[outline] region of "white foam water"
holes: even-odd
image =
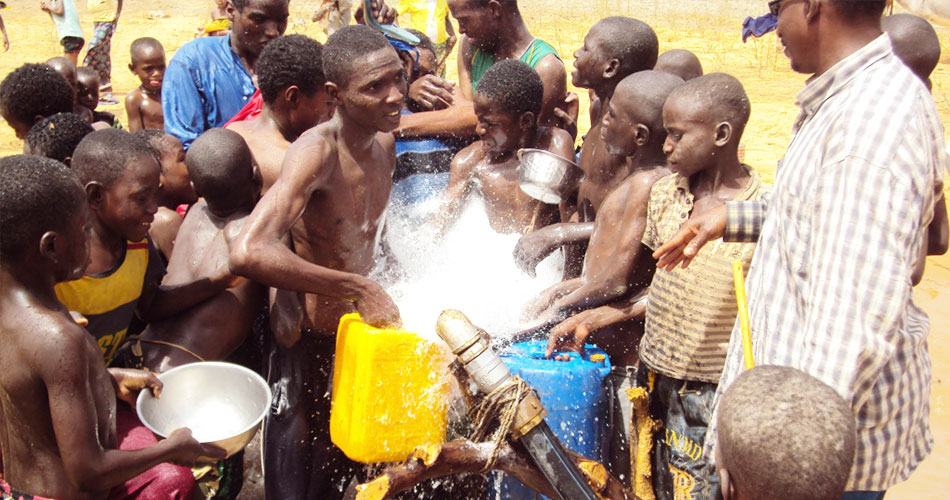
[[[456,222],[441,240],[436,239],[431,217],[440,208],[441,198],[437,196],[408,206],[394,206],[388,220],[387,241],[398,264],[398,270],[394,272],[391,267],[377,271],[374,276],[394,299],[399,308],[406,329],[431,339],[438,338],[435,332],[435,323],[441,311],[451,308],[464,312],[474,324],[484,329],[494,337],[510,334],[524,326],[520,319],[524,307],[544,290],[561,279],[563,271],[563,259],[559,250],[538,265],[535,279],[520,271],[511,254],[521,234],[498,234],[490,227],[481,197],[476,195],[466,204]]]

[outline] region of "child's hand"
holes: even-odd
[[[192,467],[200,457],[209,457],[215,459],[223,459],[227,457],[227,451],[220,447],[212,444],[203,444],[194,439],[190,429],[186,428],[180,428],[173,431],[165,440],[172,449],[172,453],[168,461],[176,465],[187,467]]]
[[[452,105],[454,101],[453,93],[455,89],[455,84],[451,82],[434,75],[426,75],[417,79],[410,85],[409,90],[408,98],[428,110],[435,110],[444,109]]]
[[[575,139],[577,135],[577,122],[579,114],[579,99],[577,94],[573,92],[568,92],[566,97],[562,106],[555,107],[554,112],[559,121],[559,127],[569,132]]]
[[[131,406],[135,407],[137,397],[140,391],[148,388],[156,398],[160,397],[162,387],[162,383],[153,373],[143,370],[112,368],[108,369],[113,378],[117,397]]]
[[[537,265],[559,247],[549,231],[541,230],[529,232],[520,238],[513,251],[513,256],[518,267],[532,278],[536,277],[536,269]]]

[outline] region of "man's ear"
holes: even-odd
[[[729,143],[732,137],[733,133],[733,129],[731,124],[727,122],[720,122],[715,129],[715,137],[714,144],[719,147],[724,146]]]
[[[603,78],[608,80],[614,78],[619,73],[620,67],[620,61],[615,58],[609,60],[606,66],[603,71]]]
[[[85,188],[87,199],[91,209],[98,210],[104,201],[105,191],[104,187],[99,182],[91,181],[85,185]]]
[[[537,125],[537,117],[534,113],[530,111],[526,111],[520,115],[518,124],[520,130],[527,130],[533,126]]]
[[[822,8],[821,4],[821,0],[807,0],[805,13],[806,21],[810,23],[814,21]]]
[[[340,93],[341,90],[337,84],[329,81],[325,83],[325,89],[328,96],[330,100],[334,106],[338,106],[341,104]]]
[[[282,93],[284,99],[291,108],[296,108],[300,98],[300,91],[299,87],[295,85],[291,85],[284,89]]]
[[[488,5],[489,10],[493,18],[500,18],[502,14],[503,7],[498,0],[489,0]]]
[[[634,141],[638,147],[642,147],[646,146],[649,142],[651,138],[651,133],[649,127],[641,123],[636,123],[635,130]]]
[[[59,259],[57,253],[57,247],[59,234],[53,231],[48,231],[41,236],[40,241],[39,249],[41,256],[49,260],[54,263],[58,263]]]

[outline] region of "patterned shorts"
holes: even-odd
[[[0,477],[0,500],[51,500],[44,497],[37,496],[21,492],[13,488],[4,480]]]
[[[76,53],[80,51],[83,47],[85,43],[84,38],[69,36],[61,38],[60,42],[64,49],[64,53]]]

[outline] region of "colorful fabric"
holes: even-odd
[[[117,11],[117,6],[113,0],[88,0],[87,5],[87,13],[93,17],[93,21],[97,23],[102,22],[111,22],[115,20]]]
[[[191,469],[167,463],[162,463],[151,468],[139,475],[112,489],[107,500],[190,500],[194,498],[196,483]],[[156,444],[158,439],[139,419],[134,410],[124,403],[119,401],[116,410],[116,428],[119,450],[128,451],[140,450]]]
[[[733,278],[732,262],[740,259],[747,270],[756,245],[749,243],[725,243],[717,239],[706,244],[686,269],[678,267],[671,271],[657,269],[650,286],[645,319],[645,333],[640,345],[640,361],[654,371],[676,379],[717,382],[720,377],[737,312]],[[654,250],[674,236],[693,210],[694,198],[689,189],[689,179],[678,174],[673,174],[655,182],[650,194],[646,226],[642,240],[645,245]],[[745,167],[751,176],[749,182],[736,196],[736,200],[757,199],[762,191],[762,183],[757,173],[749,167]]]
[[[53,500],[46,498],[22,492],[9,485],[1,476],[0,478],[0,500]]]
[[[95,338],[102,352],[106,364],[111,363],[116,352],[123,343],[144,287],[151,283],[159,283],[164,273],[160,256],[148,239],[135,243],[128,241],[123,255],[114,268],[102,274],[86,275],[77,280],[60,283],[55,286],[56,295],[68,310],[78,312],[88,319],[87,329]]]
[[[225,123],[223,127],[227,128],[230,124],[243,121],[249,121],[254,119],[261,114],[263,107],[263,99],[259,89],[257,89],[241,110]]]
[[[80,52],[84,45],[85,41],[81,38],[70,36],[61,38],[60,42],[64,49],[64,53],[68,54]]]
[[[115,27],[115,22],[96,22],[94,26],[95,28],[93,37],[90,41],[88,50],[83,60],[83,65],[93,68],[99,76],[101,82],[104,84],[111,81],[111,41]]]
[[[84,38],[77,9],[72,0],[61,0],[63,7],[63,15],[61,16],[50,13],[51,18],[53,21],[60,39],[61,40],[66,37],[74,37],[82,39]]]
[[[934,446],[929,424],[931,364],[927,344],[929,318],[913,301],[911,278],[926,229],[933,217],[934,191],[944,171],[943,129],[928,89],[894,55],[889,37],[885,33],[810,81],[797,97],[800,111],[789,147],[777,169],[775,185],[766,209],[755,256],[746,282],[755,363],[788,366],[805,371],[834,388],[852,406],[857,426],[856,455],[847,490],[882,491],[906,479]],[[723,392],[744,368],[739,329],[735,326],[720,387]]]
[[[445,21],[448,14],[447,0],[399,0],[395,7],[399,16],[408,18],[408,27],[424,33],[435,44],[444,43],[448,37],[445,27]]]
[[[256,90],[251,76],[232,47],[230,36],[215,37],[201,37],[187,43],[179,49],[169,63],[163,79],[162,96],[165,130],[180,140],[186,149],[205,130],[222,126],[244,106]]]
[[[554,48],[542,40],[536,38],[523,53],[519,59],[528,65],[533,68],[545,57],[550,54],[554,54],[560,61],[561,59]],[[471,77],[472,89],[475,90],[478,83],[487,71],[496,61],[493,54],[481,49],[476,49],[472,59],[472,64],[470,73]]]
[[[748,37],[752,36],[757,38],[775,30],[777,27],[778,18],[773,14],[770,13],[763,16],[757,17],[747,17],[742,24],[742,39],[745,44]]]
[[[203,31],[206,34],[211,34],[220,31],[228,31],[231,27],[231,21],[224,17],[211,20],[204,26]]]

